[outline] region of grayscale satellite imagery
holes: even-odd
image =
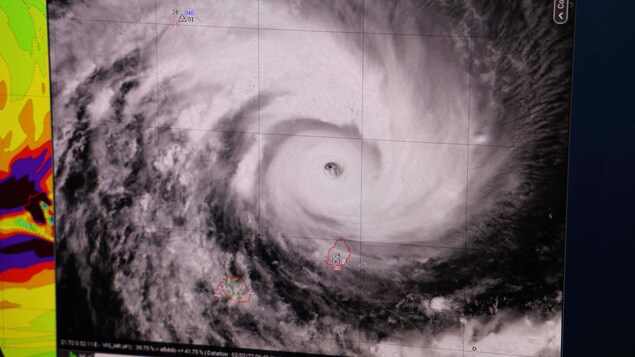
[[[156,342],[285,352],[345,356],[427,356],[431,357],[560,356],[570,84],[573,23],[553,23],[553,1],[410,0],[58,0],[49,2],[56,219],[58,338],[94,341]]]

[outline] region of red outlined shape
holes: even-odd
[[[329,250],[327,253],[327,257],[325,260],[326,264],[333,267],[333,270],[341,270],[342,266],[346,265],[351,255],[351,251],[346,241],[342,236],[336,240],[334,245]],[[342,243],[338,246],[338,243]]]
[[[230,275],[223,278],[219,285],[218,290],[215,290],[214,295],[219,297],[222,296],[229,300],[233,300],[242,303],[250,302],[252,293],[251,290],[247,285],[242,277]],[[244,293],[240,294],[236,294],[236,292],[229,286],[235,284],[241,284],[244,289]]]

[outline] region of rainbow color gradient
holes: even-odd
[[[49,67],[46,0],[10,0],[0,2],[0,295],[0,308],[2,312],[0,346],[5,356],[55,356],[55,310],[52,151],[50,109]]]

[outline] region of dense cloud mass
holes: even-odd
[[[549,1],[415,1],[343,0],[127,1],[56,1],[49,3],[52,61],[59,336],[64,338],[144,340],[341,355],[380,356],[462,356],[463,351],[529,356],[560,356],[564,240],[564,220],[572,27],[553,25]],[[334,248],[351,255],[343,267],[328,262],[338,237],[347,243]],[[237,284],[247,302],[219,290],[229,278]]]

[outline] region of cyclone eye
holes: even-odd
[[[342,175],[343,171],[343,168],[338,164],[334,162],[329,162],[324,165],[324,169],[326,173],[327,176],[331,178],[336,178]]]

